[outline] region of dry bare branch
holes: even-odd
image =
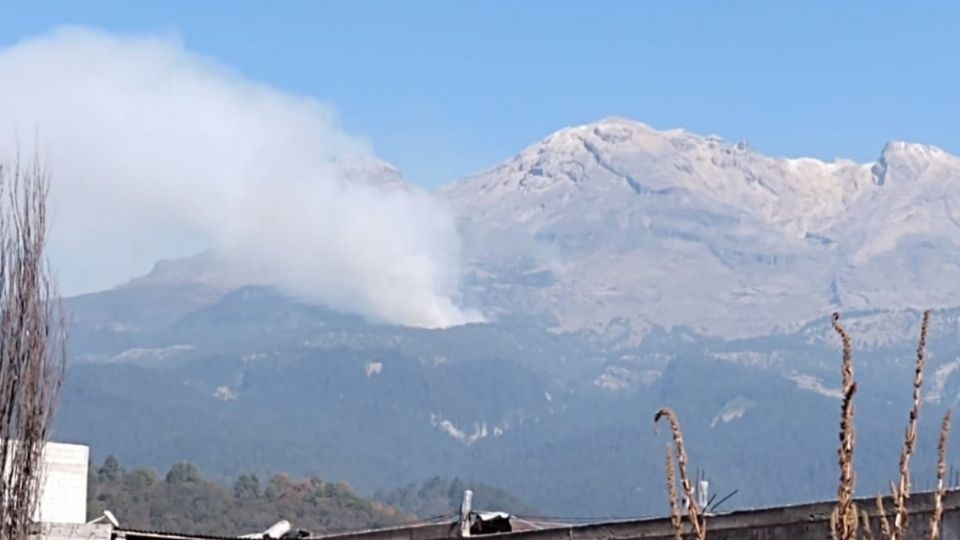
[[[861,527],[863,532],[863,536],[864,540],[873,540],[873,535],[870,522],[869,516],[865,510],[861,510]]]
[[[910,462],[916,443],[918,419],[922,400],[922,388],[925,363],[927,337],[931,312],[927,310],[923,314],[919,341],[917,349],[915,372],[913,386],[913,401],[904,438],[904,445],[901,451],[899,465],[900,475],[899,484],[893,492],[895,511],[893,526],[893,538],[901,539],[906,537],[906,532],[908,515],[906,504],[911,492]]]
[[[65,369],[65,325],[55,286],[44,257],[47,230],[46,205],[49,185],[47,173],[36,159],[25,168],[18,158],[12,166],[0,167],[0,540],[25,539],[35,510],[42,473],[42,453],[50,432],[54,411]]]
[[[666,453],[665,468],[672,522],[674,527],[675,540],[682,540],[683,534],[683,526],[681,508],[677,491],[675,474],[674,469],[674,458],[671,445],[667,442],[666,447]]]
[[[931,519],[930,530],[931,528],[930,540],[939,540],[941,537],[941,527],[943,512],[943,500],[946,490],[945,478],[946,472],[946,458],[948,437],[951,427],[952,415],[952,411],[948,410],[945,414],[943,419],[939,436],[938,447],[937,480],[937,485],[934,497],[934,510]]]
[[[856,391],[852,359],[852,341],[848,333],[841,323],[839,313],[833,313],[832,326],[841,338],[842,346],[842,390],[843,394],[840,429],[840,444],[838,450],[840,474],[835,515],[832,519],[833,530],[832,534],[839,540],[853,540],[857,533],[859,517],[853,499],[855,480],[853,461],[855,442],[854,414],[853,397]]]
[[[877,495],[876,499],[876,503],[878,514],[878,520],[880,525],[881,535],[885,540],[890,540],[892,536],[892,532],[891,525],[887,516],[882,497],[883,496]]]
[[[677,464],[681,480],[681,485],[688,504],[688,518],[699,540],[706,540],[706,524],[698,506],[693,488],[687,473],[687,455],[685,451],[682,432],[677,415],[671,409],[664,407],[657,412],[654,419],[655,430],[660,419],[666,417],[670,424],[677,457]]]

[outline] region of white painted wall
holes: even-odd
[[[41,484],[39,504],[34,517],[35,521],[54,523],[84,523],[86,519],[87,481],[89,457],[89,447],[82,445],[55,443],[47,443],[43,453],[44,474]]]
[[[38,533],[30,536],[30,540],[111,540],[113,529],[112,525],[103,523],[91,524],[63,524],[45,523],[40,526]]]

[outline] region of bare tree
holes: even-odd
[[[0,540],[26,539],[36,507],[42,475],[42,454],[51,429],[54,410],[65,372],[65,328],[62,308],[45,256],[47,229],[46,205],[49,189],[48,174],[37,159],[25,166],[18,157],[12,164],[0,165]]]

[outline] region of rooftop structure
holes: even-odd
[[[519,519],[500,513],[470,512],[467,517],[468,529],[466,536],[481,536],[505,540],[629,540],[635,539],[664,540],[675,538],[670,518],[630,520],[573,525],[529,519]],[[830,515],[836,503],[829,501],[782,507],[739,511],[708,516],[709,537],[714,540],[768,540],[789,539],[794,540],[821,539],[829,536]],[[289,526],[283,534],[272,536],[267,531],[242,538],[322,540],[443,540],[464,537],[463,520],[446,521],[331,535],[313,535]],[[42,540],[235,540],[240,537],[215,536],[132,530],[107,524],[45,524],[41,533]],[[909,538],[926,538],[929,534],[929,521],[933,506],[932,493],[915,493],[909,500]],[[946,493],[942,533],[943,540],[960,539],[960,489]],[[474,527],[485,519],[499,519],[508,516],[509,529],[486,533],[482,527]],[[879,531],[874,498],[865,498],[857,501],[858,506],[869,515],[875,532]]]

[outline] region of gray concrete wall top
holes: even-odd
[[[785,540],[830,539],[830,516],[834,508],[833,501],[774,508],[749,510],[711,516],[707,518],[708,537],[714,540]],[[600,540],[673,539],[673,526],[668,518],[581,525],[495,535],[502,540],[546,540]],[[909,501],[909,538],[928,538],[933,498],[929,493],[913,494]],[[960,540],[960,491],[948,492],[944,501],[943,540]],[[874,538],[881,538],[875,498],[857,499],[858,508],[869,513]],[[890,499],[886,497],[885,506],[889,517],[892,506]]]

